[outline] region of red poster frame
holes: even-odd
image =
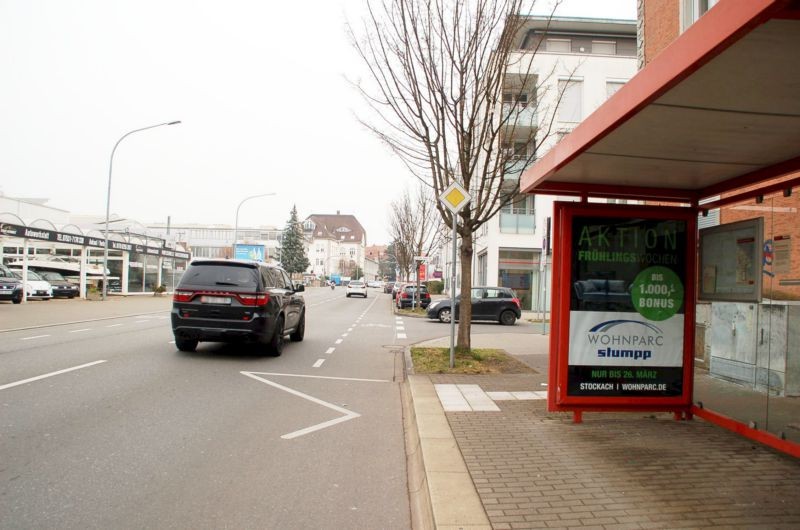
[[[691,417],[692,411],[696,284],[697,212],[692,208],[669,207],[559,201],[554,203],[553,284],[551,294],[551,317],[550,358],[548,378],[548,411],[575,411],[575,422],[580,421],[581,411],[670,411]],[[614,219],[632,218],[674,220],[685,221],[687,225],[684,303],[683,380],[681,395],[664,397],[570,396],[566,394],[569,350],[571,273],[572,219],[576,216],[587,216]]]

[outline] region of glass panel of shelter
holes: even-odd
[[[800,442],[800,261],[796,243],[800,236],[797,208],[798,198],[776,195],[759,200],[750,200],[721,208],[720,223],[724,224],[759,217],[764,217],[764,229],[762,275],[762,303],[736,302],[698,303],[697,308],[694,399],[708,409],[755,428],[795,442]]]

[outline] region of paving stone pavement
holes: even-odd
[[[671,414],[633,413],[585,413],[583,424],[573,424],[571,414],[547,413],[545,400],[496,402],[501,412],[446,412],[446,417],[493,529],[538,528],[623,529],[678,528],[800,528],[800,461],[701,420],[675,421]],[[485,391],[540,390],[545,374],[517,375],[430,375],[431,383],[477,384]]]

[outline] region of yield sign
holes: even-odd
[[[439,197],[439,199],[452,213],[458,213],[471,199],[471,197],[467,191],[457,181],[453,181],[442,193]]]

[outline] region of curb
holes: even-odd
[[[402,394],[406,447],[407,468],[412,525],[413,529],[452,529],[491,530],[491,525],[440,403],[432,382],[426,375],[414,375],[410,357],[410,347],[406,347],[404,357],[407,364],[407,376],[402,386]]]

